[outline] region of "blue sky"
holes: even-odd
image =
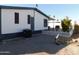
[[[39,9],[48,15],[51,15],[51,17],[54,15],[57,17],[55,18],[62,19],[66,16],[67,16],[73,20],[77,20],[78,22],[79,16],[79,4],[38,4],[38,9]],[[9,4],[12,6],[18,6],[31,7],[35,7],[35,4],[15,4],[17,5],[13,4]]]

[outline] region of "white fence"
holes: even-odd
[[[67,37],[71,37],[73,33],[73,30],[68,31],[70,32],[62,32],[58,33],[61,35],[59,36]]]
[[[57,31],[43,31],[42,35],[43,34],[51,35],[55,35],[56,36],[58,34],[63,37],[71,37],[73,33],[73,30],[70,30],[69,32]]]

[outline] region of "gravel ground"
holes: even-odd
[[[71,44],[61,49],[53,55],[79,55],[79,43],[74,43],[72,44]],[[45,55],[51,55],[49,53],[45,52],[40,52],[38,53],[33,53],[35,54],[42,55],[40,54]]]
[[[66,47],[62,49],[58,52],[55,54],[62,55],[79,55],[79,45],[78,47],[79,43],[73,43],[71,44]]]
[[[54,55],[52,54],[57,55],[72,55],[79,54],[79,50],[78,52],[79,48],[78,43],[74,43],[67,46],[61,45],[56,45],[54,41],[55,36],[53,36],[42,34],[34,34],[32,38],[27,38],[19,37],[21,38],[16,38],[12,40],[4,42],[4,44],[0,43],[0,55],[25,55],[29,54],[36,55],[49,55],[51,54]]]

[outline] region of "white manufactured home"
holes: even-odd
[[[49,17],[41,11],[39,9],[30,7],[20,7],[6,6],[0,6],[0,38],[3,38],[8,37],[6,38],[11,37],[13,37],[14,35],[14,37],[18,35],[20,33],[25,29],[30,29],[34,32],[38,32],[43,30],[47,30],[48,28],[48,23],[47,25]]]
[[[58,27],[60,29],[62,29],[61,22],[61,20],[50,20],[48,21],[48,25],[52,30],[52,28],[56,29]]]

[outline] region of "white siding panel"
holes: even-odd
[[[44,27],[44,19],[47,19],[48,21],[48,18],[38,12],[35,12],[35,30],[43,30],[48,29],[48,27]]]
[[[23,10],[19,9],[21,10],[17,9],[4,9],[0,10],[2,11],[1,19],[2,17],[1,21],[1,25],[2,29],[1,27],[1,33],[4,34],[13,33],[20,32],[24,29],[31,29],[31,25],[27,23],[27,15],[31,15],[31,17],[34,17],[34,10]],[[35,26],[34,30],[43,30],[48,29],[48,27],[44,27],[44,19],[47,19],[48,21],[48,18],[36,11],[35,12],[35,17],[34,26]],[[15,22],[13,21],[15,21],[14,17],[15,19],[14,15],[15,17],[14,13],[17,12],[19,13],[19,24],[15,24]]]
[[[51,28],[55,28],[56,26],[60,26],[60,28],[62,28],[61,25],[61,21],[54,20],[56,21],[51,20],[49,21],[48,22],[48,26]]]
[[[2,29],[2,34],[13,33],[20,32],[24,29],[30,29],[30,27],[31,29],[30,24],[27,23],[27,15],[31,15],[33,18],[33,11],[31,10],[25,10],[11,9],[2,9],[2,17],[0,18],[2,18],[1,22],[2,22],[1,26],[2,24],[2,28],[1,31]],[[20,13],[19,14],[19,24],[15,24],[14,19],[15,21],[14,17],[15,19],[14,14],[16,12]]]

